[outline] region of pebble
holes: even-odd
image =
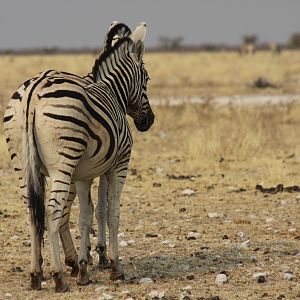
[[[238,249],[244,249],[248,248],[251,242],[250,240],[247,240],[243,242],[239,244],[238,244],[237,248],[238,246]]]
[[[109,300],[113,299],[113,296],[110,294],[106,293],[102,293],[102,295],[97,299],[100,300]]]
[[[251,276],[255,279],[261,276],[265,276],[264,277],[268,275],[268,273],[266,272],[257,272],[255,273]]]
[[[291,281],[296,277],[290,272],[284,272],[283,277],[285,280]]]
[[[129,244],[125,241],[123,240],[119,242],[119,246],[122,247],[127,247],[128,245]]]
[[[195,190],[190,189],[186,189],[184,190],[180,193],[184,196],[191,196],[195,194],[196,193]]]
[[[165,292],[163,291],[160,292],[156,290],[152,290],[148,295],[150,299],[161,299],[165,298]]]
[[[251,262],[257,262],[257,256],[255,255],[251,255],[250,258]]]
[[[189,285],[188,285],[184,287],[180,290],[185,291],[189,291],[193,288]]]
[[[211,218],[218,218],[223,217],[223,215],[216,212],[210,212],[212,213],[208,213],[208,217]]]
[[[294,228],[287,229],[289,230],[287,231],[292,233],[297,231],[297,229],[295,228]]]
[[[25,240],[25,242],[24,240],[22,244],[25,246],[30,247],[31,245],[31,240]]]
[[[270,223],[273,222],[274,218],[275,217],[270,217],[265,219],[266,223]]]
[[[216,276],[215,283],[220,285],[226,283],[228,280],[227,276],[224,274],[219,274]]]
[[[199,236],[200,238],[201,234],[196,232],[190,232],[186,235],[186,239],[189,240],[196,240]]]
[[[260,276],[257,278],[257,282],[260,283],[265,283],[266,281],[266,280],[265,276]]]
[[[14,236],[10,237],[10,240],[15,241],[19,240],[20,238],[20,237],[16,235],[12,235]]]
[[[246,234],[245,233],[240,231],[240,233],[239,231],[236,235],[241,241],[245,241],[246,239]]]
[[[147,277],[143,278],[142,277],[139,281],[139,283],[144,284],[149,284],[153,283],[153,280],[151,278]]]
[[[10,293],[5,293],[5,297],[10,298],[12,297],[12,294]]]

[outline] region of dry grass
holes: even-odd
[[[278,106],[240,107],[230,106],[221,107],[209,105],[188,105],[177,107],[154,107],[157,121],[148,133],[142,134],[134,130],[134,144],[128,179],[122,195],[121,220],[120,230],[124,235],[123,239],[136,241],[133,245],[119,249],[127,279],[124,283],[112,284],[108,279],[108,272],[100,273],[91,267],[92,286],[77,287],[73,278],[66,277],[71,286],[71,293],[60,295],[53,294],[53,281],[48,279],[42,292],[28,291],[28,272],[30,261],[30,248],[23,245],[23,241],[29,239],[25,222],[25,209],[17,194],[16,177],[9,165],[9,159],[2,139],[0,145],[0,161],[1,171],[0,194],[0,248],[6,253],[0,257],[0,279],[3,284],[0,288],[0,297],[5,298],[5,293],[12,293],[12,299],[98,299],[103,292],[114,295],[116,299],[125,299],[121,292],[127,290],[134,299],[143,299],[154,289],[165,291],[169,299],[177,299],[185,286],[191,285],[193,299],[218,296],[222,299],[284,299],[296,299],[300,292],[299,245],[300,226],[299,213],[299,195],[286,193],[267,195],[255,192],[255,185],[259,183],[269,186],[281,183],[288,185],[300,184],[300,106],[295,104]],[[225,81],[229,83],[226,88],[233,93],[247,92],[249,88],[242,85],[265,70],[269,70],[266,76],[272,81],[280,83],[291,77],[296,78],[299,71],[298,53],[285,53],[278,58],[260,55],[256,57],[241,58],[235,54],[203,54],[167,54],[167,59],[157,54],[148,54],[147,61],[151,73],[152,95],[175,92],[177,96],[189,92],[222,94]],[[92,56],[79,56],[74,67],[74,57],[17,57],[12,60],[2,94],[8,93],[25,78],[39,70],[53,67],[82,74],[87,73],[93,60]],[[196,74],[195,84],[188,88],[180,74],[189,74],[186,67],[175,73],[177,60],[186,63],[194,56],[189,68]],[[72,209],[72,236],[78,236],[78,205]],[[240,59],[240,67],[233,64],[232,68],[241,69],[236,84],[232,85],[233,73],[227,71],[232,62]],[[216,275],[225,270],[229,276],[229,282],[220,286],[214,283]],[[268,272],[266,283],[260,284],[251,276],[258,271]],[[249,248],[239,249],[239,232],[244,232],[250,243]],[[46,240],[45,249],[45,273],[49,276],[49,248]],[[195,240],[186,240],[186,234],[193,230],[202,235]],[[148,285],[137,284],[141,277],[151,277],[155,282]],[[193,175],[196,179],[170,179],[168,175]],[[296,276],[293,281],[283,280],[284,271],[290,271]],[[209,78],[215,85],[196,86],[205,77]],[[195,194],[190,197],[183,196],[182,191],[187,188],[195,190]],[[206,60],[203,73],[193,66]],[[299,92],[290,80],[288,92]],[[221,214],[220,218],[208,218],[210,211]],[[158,237],[146,238],[144,233],[157,233]],[[278,64],[267,67],[267,61],[277,60]],[[24,270],[19,273],[11,271],[16,265]],[[257,60],[257,73],[250,68]],[[174,75],[175,84],[171,82],[170,74]],[[292,68],[285,66],[289,62],[294,64]],[[256,261],[251,261],[252,255],[256,255]],[[92,195],[96,198],[95,186]],[[36,67],[33,61],[40,62]],[[169,239],[170,244],[162,242]],[[78,248],[79,241],[74,239]],[[33,67],[26,66],[30,62]]]

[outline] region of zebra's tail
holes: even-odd
[[[45,192],[45,176],[40,171],[40,167],[41,163],[38,152],[34,134],[35,116],[35,109],[36,101],[34,101],[36,97],[34,92],[31,101],[27,101],[28,108],[24,112],[24,116],[25,124],[23,131],[23,158],[25,170],[25,179],[27,190],[27,197],[28,205],[31,211],[31,219],[35,226],[38,238],[42,241],[45,228],[45,206],[44,202]]]

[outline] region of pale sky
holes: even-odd
[[[239,44],[244,34],[257,34],[260,42],[287,42],[291,34],[295,32],[300,32],[300,0],[294,0],[117,0],[46,0],[0,0],[0,49],[14,49],[44,47],[75,48],[90,47],[98,47],[102,42],[109,25],[114,19],[125,23],[132,29],[141,21],[147,21],[148,31],[145,42],[146,46],[157,46],[159,36],[175,37],[182,36],[185,44],[216,43]]]

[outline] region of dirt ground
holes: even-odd
[[[0,298],[7,299],[158,299],[164,295],[164,299],[295,299],[300,296],[300,236],[299,231],[300,193],[281,192],[276,194],[262,193],[255,189],[256,183],[269,187],[281,183],[285,186],[296,185],[300,180],[299,165],[300,161],[299,134],[299,107],[268,107],[256,109],[243,109],[184,106],[180,107],[154,107],[158,121],[149,132],[142,134],[134,130],[134,145],[128,178],[122,196],[120,239],[125,246],[119,248],[126,277],[125,282],[109,282],[109,272],[98,272],[95,264],[90,269],[92,284],[85,287],[78,287],[74,278],[69,277],[69,269],[65,269],[71,292],[62,295],[53,293],[54,284],[49,275],[49,254],[47,235],[44,250],[44,271],[47,277],[41,292],[28,290],[29,280],[30,250],[28,244],[29,237],[25,222],[25,208],[17,193],[17,180],[10,166],[4,142],[1,145],[0,222],[1,274]],[[78,248],[79,234],[77,223],[78,205],[77,199],[72,211],[72,234]],[[226,274],[228,281],[223,284],[216,284],[216,276],[221,273]],[[140,283],[141,278],[151,278],[151,283]],[[263,279],[253,278],[260,272],[265,273]],[[93,197],[96,201],[96,182],[93,188]],[[96,238],[92,236],[93,250],[96,244]],[[225,136],[223,143],[215,143]],[[158,291],[158,297],[154,296],[153,290]],[[93,251],[94,263],[98,259]],[[207,135],[201,136],[200,131]]]

